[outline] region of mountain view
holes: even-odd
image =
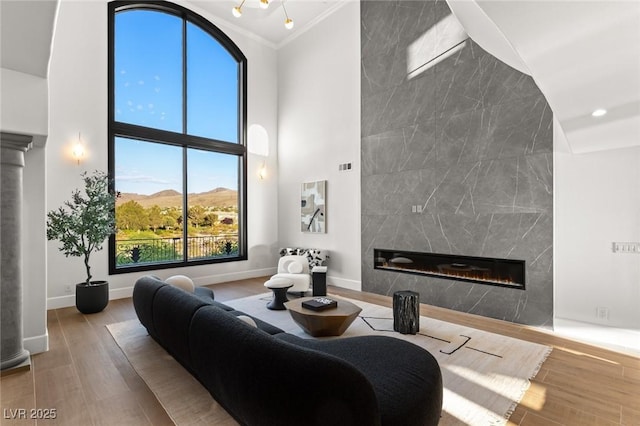
[[[161,208],[178,207],[182,206],[182,194],[174,190],[164,190],[150,195],[146,195],[131,193],[121,193],[117,200],[116,206],[119,206],[129,201],[135,201],[143,207],[148,208],[155,205]],[[237,191],[226,188],[216,188],[210,191],[193,194],[189,194],[189,205],[195,205],[216,207],[231,206],[237,206]]]
[[[181,193],[174,190],[165,190],[149,195],[130,193],[120,193],[116,203],[116,263],[120,266],[142,263],[148,263],[181,260],[187,248],[189,260],[223,256],[238,253],[238,191],[220,187],[206,192],[190,194],[188,198],[189,206],[187,212],[183,211],[183,199]]]

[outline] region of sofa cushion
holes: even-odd
[[[191,318],[196,311],[204,306],[208,306],[208,303],[192,294],[169,285],[163,285],[156,293],[154,301],[153,314],[153,320],[156,340],[160,342],[178,361],[186,367],[191,363],[191,357],[189,351],[189,329]]]
[[[199,379],[212,395],[240,424],[263,425],[379,425],[380,418],[373,389],[366,377],[346,362],[336,357],[276,339],[256,328],[248,327],[225,312],[208,305],[197,311],[192,319],[191,332],[193,337],[190,342],[194,369]]]
[[[143,276],[137,280],[133,290],[133,299],[135,311],[140,321],[145,327],[151,336],[155,336],[156,332],[153,320],[153,304],[156,293],[161,287],[167,285],[157,277],[150,276]]]
[[[304,339],[285,333],[275,336],[276,338],[296,345],[313,349],[338,357],[350,363],[366,376],[372,384],[375,391],[380,409],[383,425],[437,425],[440,419],[443,394],[443,387],[441,373],[437,360],[428,352],[410,342],[385,336],[363,336],[339,339],[325,340]]]

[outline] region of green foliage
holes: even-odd
[[[146,229],[149,222],[148,212],[144,208],[144,207],[137,202],[132,200],[121,205],[116,208],[116,222],[118,229],[129,230],[139,230]]]
[[[62,207],[47,213],[47,240],[59,240],[63,245],[58,249],[66,256],[83,257],[87,276],[86,282],[89,286],[91,281],[90,264],[90,255],[95,251],[101,250],[104,242],[109,236],[115,232],[115,219],[114,212],[116,195],[109,191],[109,181],[107,173],[96,171],[88,176],[86,172],[82,174],[84,182],[84,194],[77,189],[73,191],[71,200],[65,202]]]
[[[155,232],[148,230],[146,231],[138,231],[127,233],[128,237],[128,239],[133,240],[159,239],[157,238],[159,238]]]
[[[154,231],[163,225],[163,217],[161,209],[156,205],[155,205],[148,209],[147,210],[147,215],[149,227]]]

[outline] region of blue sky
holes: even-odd
[[[116,187],[117,191],[149,195],[167,189],[183,192],[182,169],[183,148],[174,146],[157,144],[123,138],[116,138]],[[237,190],[237,178],[238,160],[236,156],[216,153],[201,150],[189,149],[187,154],[189,162],[188,177],[188,193],[195,193],[206,192],[218,187],[223,187]],[[149,157],[150,148],[152,148],[153,155]]]
[[[119,12],[116,19],[115,66],[115,116],[117,121],[183,133],[182,100],[182,20],[172,15],[160,12],[135,10]],[[231,55],[213,38],[196,26],[187,24],[187,133],[195,135],[237,143],[237,64]],[[149,194],[166,189],[182,192],[182,148],[118,138],[116,142],[116,186],[119,191]],[[220,186],[237,190],[237,157],[195,150],[189,150],[189,192],[205,192]]]

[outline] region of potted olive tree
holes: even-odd
[[[115,202],[116,196],[109,188],[109,181],[107,173],[96,171],[92,174],[83,173],[84,187],[84,193],[77,189],[73,191],[71,200],[65,202],[63,206],[47,213],[47,240],[57,240],[63,244],[59,249],[66,256],[83,257],[86,273],[86,280],[76,285],[76,306],[79,311],[85,314],[100,312],[107,306],[109,299],[108,281],[92,281],[90,257],[93,252],[101,250],[106,239],[115,232]]]

